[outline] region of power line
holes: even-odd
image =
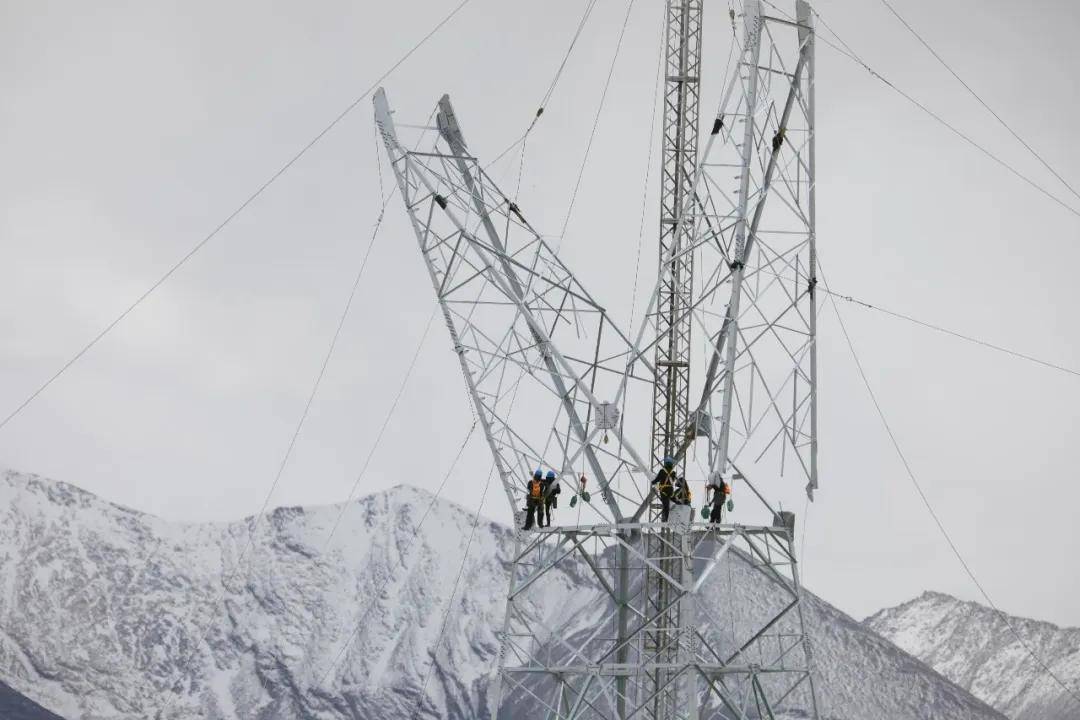
[[[1075,376],[1080,377],[1079,371],[1029,355],[971,336],[898,312],[874,305],[848,295],[844,295],[833,291],[826,286],[823,290],[833,298],[838,299],[900,319],[904,320],[931,330],[944,334],[1030,362]]]
[[[986,110],[1034,157],[1066,187],[1075,197],[1080,198],[1080,193],[1060,174],[993,109],[971,88],[940,55],[896,10],[889,0],[880,0],[884,5],[934,57],[967,91]]]
[[[393,189],[383,202],[369,242],[336,327],[299,419],[297,422],[269,489],[249,530],[247,541],[242,552],[238,555],[235,567],[227,577],[223,573],[221,590],[212,606],[215,607],[223,601],[229,584],[239,573],[245,558],[254,546],[255,535],[278,485],[290,458],[322,382],[348,316],[367,265],[372,250],[381,228],[386,206],[395,194]],[[200,645],[206,638],[212,623],[209,623],[199,631],[199,642],[194,645],[186,660],[190,660]],[[170,695],[156,715],[160,718],[171,704],[175,695]],[[147,559],[147,567],[156,554]],[[181,667],[188,665],[185,660]]]
[[[980,582],[954,542],[932,505],[918,480],[887,419],[865,371],[839,310],[835,297],[830,293],[831,304],[838,320],[844,337],[857,368],[859,374],[892,445],[903,466],[910,481],[941,534],[965,572],[987,603],[1005,624],[1011,633],[1037,665],[1075,700],[1080,704],[1080,695],[1066,684],[1035,651],[1033,647],[1020,635],[1006,614],[1001,611]]]
[[[569,45],[544,95],[538,108],[524,133],[486,164],[485,168],[494,165],[519,145],[523,143],[534,128],[543,114],[551,98],[567,64],[569,58],[598,0],[589,0],[584,13],[577,27]]]
[[[372,459],[376,452],[411,378],[421,351],[435,317],[438,306],[430,313],[423,332],[400,384],[398,390],[381,426],[349,493],[341,508],[324,545],[321,555],[325,552],[360,484]]]
[[[588,141],[571,196],[569,204],[562,228],[559,235],[560,245],[563,240],[573,211],[580,186],[594,140],[620,50],[624,39],[631,13],[636,0],[629,0],[625,16],[621,27],[616,46],[607,74]]]
[[[484,167],[490,167],[519,145],[523,145],[539,119],[542,115],[544,107],[550,99],[565,68],[568,60],[595,5],[597,0],[590,0],[572,38],[569,46],[544,96],[540,108],[523,134],[493,160],[487,163]],[[371,602],[359,618],[346,641],[341,647],[330,665],[321,677],[317,687],[322,687],[355,638],[375,604],[375,600],[382,592],[389,580],[389,577],[383,581],[377,592],[373,593]],[[414,536],[419,532],[430,512],[439,498],[444,487],[461,457],[469,439],[474,431],[479,420],[474,411],[474,420],[453,461],[448,472],[440,485],[427,509],[414,529]],[[516,201],[523,175],[525,147],[523,146],[519,163],[517,185],[515,192]],[[358,484],[371,457],[378,445],[378,437],[373,447],[356,482]],[[340,512],[327,539],[326,546],[327,546],[341,520]],[[482,508],[490,485],[491,475],[489,475],[480,506]],[[382,425],[384,430],[393,411],[393,407]],[[516,389],[510,405],[512,409],[516,396]],[[436,311],[434,311],[428,321],[428,328]],[[442,631],[440,631],[440,640],[436,640],[436,653],[438,644],[441,639]],[[351,498],[356,489],[356,484],[349,497]],[[423,686],[426,688],[427,680],[426,678]],[[474,521],[473,531],[475,532],[476,525]],[[462,567],[464,567],[465,558],[463,558]],[[381,429],[379,437],[383,436]],[[479,516],[480,508],[476,514]],[[446,622],[444,617],[443,627]],[[459,582],[461,574],[459,570]],[[468,552],[466,548],[466,559]],[[455,582],[455,593],[457,584]],[[425,338],[427,333],[425,328]],[[472,540],[470,535],[470,545]]]
[[[378,589],[370,594],[371,599],[366,609],[361,613],[350,634],[327,669],[321,677],[315,688],[321,688],[337,665],[365,622],[376,602],[389,582],[391,575],[386,575]],[[477,425],[477,421],[474,421],[462,442],[447,472],[420,519],[414,528],[412,534],[413,538],[417,537],[431,511],[437,503],[446,484],[453,473]],[[402,554],[406,554],[412,547],[411,543]]]
[[[538,118],[549,101],[555,90],[558,83],[561,78],[571,53],[576,45],[587,22],[597,3],[597,0],[589,0],[584,13],[571,40],[568,48],[562,59],[558,68],[541,101],[539,110],[536,117]],[[533,124],[537,121],[534,117]]]
[[[461,582],[480,519],[481,514],[492,479],[495,474],[494,464],[485,484],[480,503],[475,515],[472,528],[452,590],[447,600],[447,604],[436,640],[432,648],[432,659],[423,681],[416,706],[411,717],[414,720],[418,715],[422,707],[428,684],[436,666],[438,649],[443,639],[453,605],[453,601]]]
[[[4,427],[120,323],[134,310],[211,241],[241,213],[260,196],[379,86],[387,78],[468,4],[473,0],[463,0],[386,71],[366,90],[354,100],[252,193],[207,235],[197,243],[146,290],[139,296],[14,409],[0,423],[0,430]]]
[[[961,130],[886,78],[864,61],[851,48],[827,23],[818,10],[814,9],[812,11],[822,24],[845,48],[841,48],[824,37],[815,33],[816,39],[820,40],[826,45],[866,70],[870,75],[884,84],[916,107],[987,157],[1036,190],[1075,216],[1080,217],[1080,211],[1046,189],[966,134]],[[788,14],[768,0],[762,1],[781,14],[791,18]]]

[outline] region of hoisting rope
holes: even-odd
[[[934,509],[913,470],[887,418],[870,382],[841,315],[834,295],[830,294],[831,304],[840,326],[843,335],[859,374],[889,439],[912,485],[939,531],[967,575],[988,605],[992,608],[1014,637],[1038,666],[1076,701],[1080,704],[1080,694],[1065,683],[1035,651],[1031,644],[1021,636],[1007,615],[1001,611],[974,573],[954,542],[937,513]],[[819,256],[819,268],[824,283],[824,272],[820,265]]]
[[[198,242],[160,277],[16,407],[0,422],[0,430],[4,427],[130,314],[223,230],[349,114],[401,65],[407,60],[473,0],[462,0],[423,37],[404,54],[367,89],[347,106],[342,111],[280,167],[207,235]]]

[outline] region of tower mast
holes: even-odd
[[[652,467],[659,468],[665,456],[677,457],[676,472],[684,472],[681,448],[690,429],[691,344],[694,253],[681,251],[690,246],[695,224],[696,204],[694,200],[698,152],[703,0],[667,0],[666,13],[659,241],[658,289],[655,320],[657,332],[651,442]],[[647,717],[657,720],[681,717],[697,718],[697,694],[693,678],[673,678],[669,667],[678,667],[688,617],[674,585],[690,581],[689,547],[679,529],[664,529],[646,536],[647,565],[644,602],[647,613],[657,618],[643,639],[645,659],[656,668],[645,683],[648,697]],[[648,517],[652,523],[661,523],[661,504],[653,501]],[[681,710],[692,703],[689,714]]]
[[[664,456],[676,455],[687,426],[689,412],[691,316],[688,311],[693,291],[693,253],[675,253],[675,248],[686,247],[694,225],[695,203],[685,201],[694,191],[698,143],[699,100],[702,32],[702,0],[668,0],[666,18],[665,78],[660,207],[660,235],[659,252],[661,281],[657,315],[658,335],[664,339],[656,344],[655,359],[657,375],[654,387],[652,449],[654,464],[658,466]]]

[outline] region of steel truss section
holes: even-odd
[[[684,201],[680,219],[688,226],[662,262],[660,276],[650,298],[646,319],[638,332],[641,353],[666,339],[654,319],[679,258],[692,257],[695,274],[690,303],[676,322],[687,320],[701,333],[693,355],[708,358],[697,377],[693,403],[676,457],[681,459],[700,435],[708,436],[708,468],[713,473],[773,478],[793,475],[803,479],[809,497],[817,486],[816,303],[813,30],[810,4],[796,0],[796,21],[764,15],[760,0],[744,0],[736,66],[696,167],[692,192]]]
[[[537,466],[558,470],[561,482],[577,492],[582,474],[591,478],[600,500],[590,506],[598,519],[610,522],[624,521],[623,508],[643,504],[649,477],[647,462],[612,419],[617,416],[618,396],[631,384],[650,388],[654,380],[651,363],[638,359],[630,340],[528,222],[522,210],[502,192],[469,150],[448,96],[438,102],[435,127],[406,126],[428,141],[410,151],[400,138],[384,92],[380,89],[374,98],[376,121],[457,355],[475,411],[493,455],[507,498],[519,518],[525,501],[525,481]]]
[[[687,311],[692,301],[693,277],[693,253],[676,253],[675,249],[690,244],[685,237],[694,226],[695,205],[684,202],[693,194],[697,159],[702,37],[702,0],[668,0],[667,4],[660,207],[660,261],[666,280],[659,285],[654,320],[656,326],[655,365],[657,373],[653,399],[653,426],[651,442],[653,464],[658,467],[665,456],[674,455],[687,428],[690,408],[691,319]]]
[[[802,623],[799,578],[788,527],[687,524],[675,535],[667,523],[626,523],[545,529],[533,535],[521,535],[515,554],[500,659],[501,705],[493,718],[545,717],[553,720],[653,718],[669,686],[695,687],[680,703],[664,707],[665,718],[742,720],[785,716],[818,717],[812,683],[810,650]],[[665,574],[668,561],[686,565],[679,577],[668,576],[669,603],[680,605],[690,622],[677,629],[664,628],[668,646],[656,647],[651,639],[664,613],[641,591],[647,571]],[[628,631],[619,631],[619,608],[624,601],[632,613]],[[577,587],[592,588],[568,597],[558,594],[571,577]],[[619,587],[620,577],[635,577],[624,600]],[[645,551],[654,536],[663,550],[655,556]],[[668,685],[655,686],[656,676],[665,677]]]

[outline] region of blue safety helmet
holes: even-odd
[[[543,473],[541,469],[537,468],[533,474],[534,479],[540,479],[543,477]]]
[[[673,467],[675,463],[675,459],[670,456],[665,456],[663,459],[663,466],[669,469]]]
[[[546,479],[551,480],[555,480],[557,476],[554,470],[549,470],[546,475]]]

